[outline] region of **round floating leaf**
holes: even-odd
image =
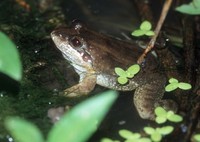
[[[0,71],[5,74],[17,81],[21,80],[22,76],[22,67],[19,54],[15,45],[14,44],[4,33],[0,32]]]
[[[178,88],[179,84],[180,83],[174,83],[176,82],[169,84],[165,87],[165,91],[169,92],[174,90]]]
[[[174,78],[170,78],[169,81],[169,83],[178,83],[178,80]]]
[[[128,78],[133,78],[135,74],[134,74],[130,72],[126,71],[127,77]]]
[[[7,118],[5,122],[5,125],[6,127],[10,132],[12,136],[16,141],[21,142],[44,142],[44,139],[40,131],[36,126],[29,122],[20,118],[16,117],[10,117],[12,118]]]
[[[151,135],[151,139],[156,142],[157,142],[161,141],[162,137],[162,135],[158,132],[157,131],[155,132]]]
[[[130,73],[135,75],[136,74],[140,71],[140,66],[137,64],[135,64],[131,66],[127,69],[127,72],[131,72]]]
[[[103,142],[121,142],[117,140],[113,140],[108,138],[104,138],[100,141]]]
[[[121,76],[117,78],[117,81],[121,84],[123,85],[127,83],[128,81],[129,80],[125,77],[121,77]]]
[[[126,71],[121,68],[117,67],[115,69],[115,73],[120,76],[122,77],[126,77]]]
[[[145,21],[141,23],[143,24],[140,25],[140,29],[146,31],[152,30],[151,29],[152,27],[150,22],[149,21]]]
[[[176,122],[181,122],[183,120],[182,116],[175,114],[171,115],[169,115],[168,118],[169,121]]]
[[[151,142],[151,139],[147,138],[141,138],[136,141],[137,142]],[[130,142],[132,142],[131,140]]]
[[[160,134],[165,135],[169,134],[175,129],[171,126],[165,126],[161,128],[160,127],[159,132]]]
[[[155,111],[154,109],[156,115],[162,117],[166,117],[167,113],[167,112],[164,108],[160,107],[156,107]]]
[[[124,130],[120,130],[119,133],[120,136],[126,139],[131,139],[132,140],[140,138],[142,136],[138,133],[132,133],[131,131],[123,129]]]
[[[174,115],[175,113],[174,112],[170,110],[170,111],[167,112],[167,116],[166,117],[168,118]]]
[[[138,29],[138,30],[133,31],[131,34],[133,36],[140,37],[138,36],[143,36],[146,32],[146,31]]]
[[[144,127],[145,134],[146,133],[150,135],[154,133],[155,133],[155,129],[151,127]]]
[[[148,31],[144,34],[148,36],[153,36],[155,33],[154,32],[150,30],[151,31]]]
[[[184,90],[188,90],[192,88],[192,86],[190,84],[182,82],[181,81],[178,85],[179,88]]]
[[[166,117],[162,117],[158,116],[159,117],[156,117],[155,121],[157,122],[155,123],[161,124],[166,122],[167,120],[167,118]]]

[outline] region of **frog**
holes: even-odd
[[[55,45],[61,52],[63,56],[69,64],[71,64],[75,71],[79,76],[79,81],[80,82],[69,88],[65,89],[63,95],[67,97],[75,97],[87,95],[95,88],[96,84],[111,89],[121,91],[134,91],[133,99],[133,103],[138,113],[141,118],[151,120],[155,119],[154,109],[158,106],[163,106],[172,107],[173,105],[173,110],[177,108],[176,103],[172,100],[162,100],[165,90],[166,78],[164,73],[159,70],[159,63],[157,58],[153,55],[151,53],[147,55],[145,59],[140,66],[141,67],[140,72],[127,82],[126,84],[122,85],[117,82],[118,77],[114,70],[116,66],[125,69],[126,69],[132,65],[137,64],[137,60],[140,55],[144,52],[144,49],[140,47],[135,43],[125,41],[91,30],[82,22],[78,21],[74,21],[70,26],[57,28],[51,32],[51,37]]]

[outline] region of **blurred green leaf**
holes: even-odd
[[[159,133],[163,135],[167,135],[171,133],[174,129],[172,126],[165,126],[159,129]]]
[[[40,131],[36,126],[29,122],[27,122],[27,121],[17,117],[13,117],[11,118],[7,118],[5,122],[5,125],[8,130],[9,130],[11,134],[15,141],[16,140],[18,142],[44,142],[44,139]]]
[[[179,88],[184,90],[188,90],[192,88],[192,86],[188,83],[180,82],[178,85]]]
[[[135,64],[131,66],[126,70],[129,72],[135,75],[136,74],[140,71],[140,66],[137,64]]]
[[[0,71],[5,74],[17,81],[21,80],[22,76],[22,67],[20,59],[19,54],[15,45],[14,44],[4,33],[0,32],[0,64]]]
[[[151,127],[144,127],[145,134],[146,133],[150,135],[154,133],[155,131],[155,129]]]
[[[169,81],[169,83],[178,83],[178,80],[174,78],[170,78]]]
[[[194,0],[194,1],[188,4],[184,4],[180,6],[175,9],[177,11],[185,14],[196,15],[200,15],[200,5],[199,7],[200,3],[199,5],[200,1],[199,3],[200,0]]]
[[[165,91],[168,92],[172,91],[178,88],[179,84],[180,83],[174,83],[176,82],[169,84],[165,87]]]
[[[193,136],[194,140],[196,140],[198,142],[200,142],[200,134],[196,134]]]
[[[128,81],[129,80],[125,77],[121,77],[121,76],[117,78],[117,81],[121,84],[123,85],[127,83]]]
[[[167,114],[167,112],[164,108],[160,107],[156,107],[155,111],[154,109],[156,115],[159,116],[166,116]]]
[[[99,124],[106,114],[116,98],[117,98],[117,93],[114,91],[108,91],[103,93],[85,101],[75,107],[69,112],[62,117],[60,121],[55,124],[49,133],[47,138],[47,142],[83,142],[87,140],[96,130]]]
[[[162,135],[158,132],[157,131],[152,134],[151,135],[151,139],[156,142],[157,142],[161,141],[162,137]]]
[[[140,24],[140,29],[146,31],[152,30],[151,29],[152,27],[150,22],[148,21],[143,21],[141,25]]]
[[[154,109],[156,116],[156,117],[155,121],[159,124],[161,124],[167,121],[167,112],[164,108],[160,107],[156,107],[155,111]]]
[[[103,142],[121,142],[117,140],[113,140],[108,138],[104,138],[100,141]]]
[[[126,74],[127,78],[132,78],[136,75],[130,72],[126,71],[127,76]]]
[[[156,117],[155,121],[157,122],[155,123],[161,124],[166,122],[167,120],[167,118],[166,117],[162,117],[158,116],[159,117]]]
[[[151,139],[147,138],[141,138],[136,141],[134,142],[151,142]],[[131,140],[130,142],[132,142]]]
[[[115,72],[118,76],[125,77],[127,76],[126,71],[121,68],[117,67],[115,67]]]
[[[153,36],[155,34],[154,31],[150,31],[152,30],[148,31],[144,34],[148,36]]]
[[[138,133],[134,133],[128,130],[123,129],[119,131],[119,135],[124,138],[126,139],[135,140],[133,139],[138,139],[142,136]]]
[[[168,116],[168,120],[172,122],[181,122],[183,120],[182,116],[175,114]]]
[[[143,36],[146,32],[146,31],[138,29],[138,30],[133,31],[131,34],[133,36],[140,37],[138,36]]]

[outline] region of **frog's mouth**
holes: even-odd
[[[88,53],[86,52],[81,51],[74,48],[69,44],[69,41],[67,37],[64,38],[62,35],[55,32],[52,32],[51,35],[52,39],[56,46],[62,53],[64,58],[72,65],[79,70],[80,70],[84,71],[87,70],[92,67],[92,61],[87,57],[90,57]]]

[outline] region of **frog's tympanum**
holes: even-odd
[[[117,81],[117,76],[114,71],[114,67],[120,67],[126,70],[130,65],[136,64],[138,57],[143,53],[143,49],[131,43],[124,42],[120,40],[115,39],[87,29],[84,25],[80,23],[73,23],[70,28],[62,28],[54,30],[51,34],[52,39],[57,47],[62,53],[65,59],[74,67],[75,71],[79,74],[80,78],[79,83],[65,90],[64,93],[67,96],[71,97],[83,95],[87,94],[93,90],[96,84],[109,88],[117,90],[126,91],[135,90],[134,98],[133,99],[135,106],[141,117],[145,119],[154,119],[154,108],[159,105],[169,104],[167,105],[170,106],[174,104],[173,101],[161,100],[163,96],[166,79],[164,75],[158,71],[158,65],[157,60],[152,54],[148,54],[143,65],[142,65],[139,73],[125,85],[120,85]]]

